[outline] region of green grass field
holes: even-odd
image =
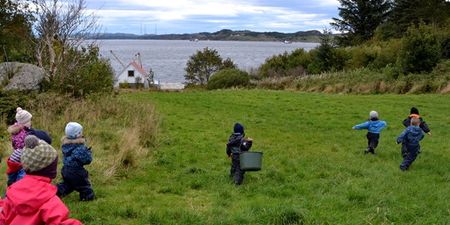
[[[230,90],[205,92],[145,92],[124,94],[119,97],[134,104],[150,103],[155,105],[160,119],[158,146],[143,159],[138,168],[130,169],[125,177],[106,182],[98,182],[101,172],[90,169],[98,199],[93,202],[79,202],[75,193],[64,199],[74,216],[87,224],[294,224],[450,224],[450,96],[442,95],[339,95],[309,94],[296,92],[256,90]],[[263,151],[263,170],[246,173],[243,186],[235,186],[228,176],[230,162],[225,153],[225,145],[235,123],[239,121],[245,125],[247,136],[254,138],[252,151]],[[422,142],[422,152],[409,170],[405,173],[399,170],[401,146],[394,142],[404,128],[401,122],[408,114],[411,106],[417,106],[432,130],[433,136],[426,136]],[[364,155],[363,151],[366,147],[365,131],[354,131],[351,127],[366,120],[370,110],[378,111],[381,119],[386,120],[389,126],[382,132],[376,155]],[[102,161],[94,152],[94,160]]]

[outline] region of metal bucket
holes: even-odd
[[[257,171],[261,170],[262,161],[262,157],[263,153],[261,152],[253,152],[245,151],[240,154],[240,166],[241,170],[248,171]]]

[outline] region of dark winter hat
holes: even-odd
[[[234,128],[234,133],[238,133],[242,134],[244,133],[244,129],[243,125],[239,123],[235,123]]]
[[[415,114],[419,115],[419,111],[416,107],[412,107],[410,111],[410,114]]]

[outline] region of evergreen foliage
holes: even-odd
[[[0,0],[0,62],[5,61],[33,62],[33,55],[31,41],[32,43],[33,37],[31,27],[32,18],[27,5],[24,1]]]
[[[423,25],[418,26],[420,27],[409,27],[407,34],[403,39],[403,47],[399,56],[399,60],[404,73],[413,73],[428,72],[432,71],[433,67],[437,64],[441,56],[440,45],[436,36],[433,32],[431,28]]]
[[[370,39],[373,35],[376,28],[386,20],[389,14],[391,8],[391,4],[389,0],[339,0],[342,6],[338,8],[341,19],[337,18],[333,18],[334,22],[330,24],[336,29],[344,33],[344,35],[338,38],[340,45],[353,45],[362,43]]]

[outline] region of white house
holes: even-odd
[[[142,64],[139,63],[135,61],[132,61],[126,66],[124,68],[121,72],[117,74],[115,81],[115,87],[119,87],[123,86],[128,87],[136,87],[140,86],[145,87],[149,87],[149,82],[153,82],[153,79],[145,69],[143,68]]]

